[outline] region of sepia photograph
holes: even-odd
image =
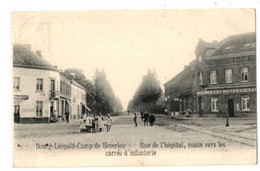
[[[13,167],[73,167],[96,166],[165,166],[188,165],[257,165],[257,127],[256,38],[256,10],[247,8],[242,9],[194,9],[150,10],[97,10],[75,11],[12,11],[11,16],[12,54],[12,92]]]

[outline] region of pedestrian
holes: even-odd
[[[149,118],[149,113],[146,111],[144,114],[144,126],[148,126]]]
[[[107,129],[107,132],[109,132],[111,128],[112,124],[112,120],[110,116],[110,114],[108,114],[106,121],[107,122],[103,125],[105,125]]]
[[[90,116],[88,115],[90,114],[85,114],[85,119],[86,131],[91,132],[92,124],[92,120]]]
[[[85,124],[85,120],[84,120],[83,116],[81,116],[79,130],[80,128],[80,132],[84,132],[86,128]]]
[[[99,114],[98,119],[98,131],[101,132],[102,132],[102,131],[104,128],[103,119],[102,121],[102,116],[103,115]]]
[[[168,116],[168,112],[166,108],[164,111],[166,116],[167,114]]]
[[[156,119],[155,114],[151,114],[149,117],[149,120],[150,126],[153,126],[155,121],[155,117]]]
[[[93,131],[94,133],[98,132],[98,119],[96,115],[95,115],[92,123]]]
[[[67,110],[65,114],[66,116],[66,122],[69,123],[69,112]]]
[[[144,120],[144,112],[141,112],[141,119],[143,123]]]
[[[135,127],[137,127],[137,115],[135,111],[134,115],[134,119]]]

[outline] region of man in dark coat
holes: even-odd
[[[144,114],[144,126],[148,126],[149,118],[149,113],[146,111]]]
[[[134,115],[134,119],[135,127],[137,127],[137,115],[135,111]]]
[[[153,126],[154,123],[156,118],[155,115],[156,114],[152,114],[149,116],[149,120],[150,126]]]
[[[144,112],[141,112],[140,116],[141,115],[142,122],[143,120],[144,122]]]

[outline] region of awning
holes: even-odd
[[[86,105],[82,103],[81,104],[89,111],[91,111],[91,109]]]
[[[69,105],[72,106],[71,102],[67,100],[66,100]]]

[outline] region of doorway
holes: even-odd
[[[233,99],[228,99],[228,111],[229,117],[234,117],[234,103]]]
[[[16,123],[20,123],[20,106],[18,105],[14,105],[14,122]]]

